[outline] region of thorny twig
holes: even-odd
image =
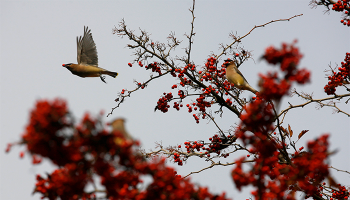
[[[289,21],[293,18],[298,17],[304,15],[302,14],[298,14],[300,15],[296,15],[287,19],[272,20],[272,21],[266,23],[261,25],[255,26],[246,34],[244,36],[240,37],[234,41],[230,44],[226,46],[220,54],[216,56],[217,59],[223,55],[227,50],[228,49],[232,47],[232,45],[233,45],[237,42],[241,42],[241,40],[247,36],[255,29],[261,27],[263,27],[271,23],[281,21]]]
[[[202,169],[197,171],[191,172],[182,178],[185,178],[193,174],[202,172],[203,171],[211,168],[218,165],[223,166],[227,166],[236,164],[236,162],[226,163],[221,163],[220,161],[218,162],[212,162],[211,165]],[[247,160],[245,161],[240,162],[242,163],[255,162],[253,161],[255,160]]]
[[[206,116],[208,116],[213,122],[219,130],[220,134],[225,137],[226,137],[224,134],[224,133],[218,125],[214,119],[214,117],[210,116],[212,115],[206,112]]]
[[[122,99],[117,98],[115,101],[120,102],[116,105],[118,106],[113,107],[110,113],[107,114],[107,117],[112,114],[115,109],[119,107],[121,103],[123,103],[125,98],[131,96],[131,92],[132,93],[138,90],[143,86],[146,87],[149,82],[155,79],[160,78],[160,77],[165,75],[171,71],[168,71],[160,75],[153,77],[152,77],[141,85],[136,88],[135,89],[130,91],[125,91],[128,93],[125,95],[119,94],[121,98]]]
[[[191,27],[191,31],[190,35],[187,35],[187,37],[189,41],[188,50],[187,48],[186,53],[188,56],[186,63],[187,64],[191,63],[190,62],[190,59],[193,41],[192,37],[195,35],[194,30],[194,22],[195,18],[194,14],[195,2],[194,0],[193,3],[192,9],[189,9],[190,13],[191,11],[192,17]]]
[[[350,114],[345,112],[341,110],[336,106],[334,102],[333,105],[323,103],[323,101],[331,100],[336,99],[334,100],[339,100],[345,97],[346,97],[350,96],[350,94],[336,95],[334,95],[334,96],[321,99],[313,99],[311,95],[303,95],[294,90],[293,93],[297,94],[300,97],[308,101],[302,104],[297,105],[293,105],[289,103],[290,105],[289,107],[281,111],[279,115],[276,117],[280,117],[283,114],[288,112],[289,110],[300,107],[303,107],[313,102],[314,102],[318,103],[321,107],[326,106],[333,107],[337,109],[337,113],[338,112],[342,113],[350,117]]]
[[[333,166],[328,167],[331,168],[341,172],[344,172],[350,174],[350,172],[343,170],[338,169],[333,167]]]

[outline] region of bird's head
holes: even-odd
[[[70,63],[66,64],[62,64],[62,66],[68,69],[70,68],[71,64],[72,64],[74,63]]]
[[[223,65],[227,66],[226,67],[231,64],[235,62],[234,61],[230,59],[226,59],[226,61],[225,59]]]

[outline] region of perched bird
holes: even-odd
[[[238,69],[234,61],[232,60],[225,60],[226,70],[226,77],[229,82],[234,84],[235,87],[242,90],[248,90],[256,94],[258,91],[251,87],[243,75]]]
[[[118,74],[117,72],[112,72],[99,67],[98,66],[98,59],[96,47],[92,37],[91,30],[84,26],[84,35],[79,37],[77,37],[77,60],[78,64],[68,63],[70,64],[62,64],[62,66],[67,68],[73,74],[84,78],[87,77],[100,77],[102,81],[106,83],[102,74],[105,74],[111,76],[115,78]]]
[[[125,125],[125,119],[121,118],[118,118],[108,124],[112,127],[112,131],[114,132],[116,132],[114,131],[119,132],[124,136],[126,140],[133,140],[132,136],[126,131],[125,127],[124,123]]]

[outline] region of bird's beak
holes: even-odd
[[[62,67],[66,67],[65,64],[62,64]]]

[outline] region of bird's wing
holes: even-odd
[[[239,75],[242,76],[245,81],[245,82],[249,83],[248,82],[240,71],[236,66],[235,64],[234,67],[234,68]]]
[[[78,64],[86,64],[91,65],[98,66],[98,58],[97,53],[96,46],[94,42],[92,37],[91,30],[89,30],[87,29],[89,28],[84,26],[84,35],[79,37],[77,37],[77,58]]]

